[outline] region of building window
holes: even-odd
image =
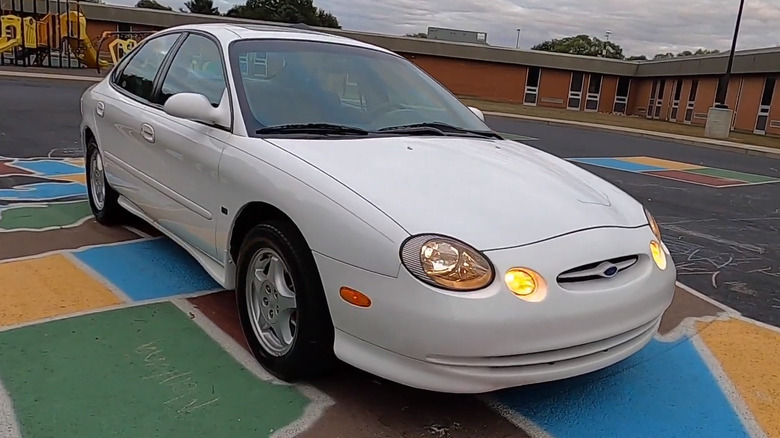
[[[567,104],[567,109],[576,110],[580,110],[581,104],[582,93],[584,82],[584,72],[572,72],[568,99]]]
[[[535,106],[537,102],[541,72],[541,69],[538,67],[529,67],[526,82],[524,101],[523,104],[528,105]]]
[[[684,123],[689,124],[691,123],[693,117],[696,98],[698,86],[698,79],[692,80],[685,112]]]
[[[613,112],[622,114],[626,113],[628,97],[629,95],[631,78],[627,77],[620,77],[618,81],[615,100],[613,108]]]
[[[764,135],[766,131],[771,105],[776,83],[776,77],[767,77],[765,80],[762,96],[759,106],[754,133]]]
[[[600,92],[603,78],[601,74],[592,73],[590,76],[586,100],[585,111],[597,111],[599,102]]]
[[[678,79],[676,82],[673,100],[672,99],[672,104],[670,110],[669,120],[674,122],[677,118],[682,89],[682,80]]]

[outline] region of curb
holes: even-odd
[[[780,159],[780,149],[776,150],[767,147],[751,145],[744,145],[736,143],[715,140],[709,141],[688,136],[641,130],[630,128],[566,120],[552,119],[489,111],[482,111],[487,116],[492,116],[518,119],[542,123],[552,126],[573,127],[590,130],[611,132],[641,138],[658,139],[712,149],[733,152],[740,150],[747,155],[757,156]]]
[[[55,74],[31,72],[23,72],[4,70],[0,70],[0,76],[24,78],[58,80],[69,80],[87,82],[97,82],[103,79],[103,77],[80,76],[71,74]]]

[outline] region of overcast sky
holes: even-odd
[[[514,47],[516,42],[517,28],[521,28],[520,47],[527,48],[544,40],[583,33],[603,38],[608,29],[612,32],[610,39],[622,47],[626,56],[643,54],[652,57],[655,53],[675,52],[703,48],[729,50],[740,0],[469,0],[314,0],[315,5],[336,15],[344,29],[403,35],[407,33],[425,32],[428,26],[434,26],[486,32],[489,44]],[[780,0],[746,0],[737,49],[780,46]],[[235,0],[215,0],[215,4],[224,13]],[[183,0],[158,0],[177,9]],[[106,0],[111,3],[133,4],[133,0]]]

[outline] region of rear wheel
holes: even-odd
[[[124,213],[124,209],[118,204],[118,193],[109,186],[106,179],[104,165],[100,151],[94,138],[90,138],[87,144],[86,165],[87,189],[90,208],[98,223],[106,225],[113,225],[119,223],[123,219]]]
[[[279,220],[256,225],[246,236],[239,253],[236,291],[240,322],[251,352],[262,366],[275,376],[286,381],[310,378],[328,372],[336,362],[333,352],[333,328],[325,295],[312,254],[303,238],[291,224]]]

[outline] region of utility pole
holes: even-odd
[[[719,84],[715,101],[717,106],[721,108],[728,108],[726,101],[726,97],[731,76],[736,46],[745,0],[740,0],[740,4],[734,31],[732,43],[725,74]]]
[[[516,30],[517,32],[516,49],[520,48],[519,47],[520,38],[521,28],[517,28]]]
[[[745,0],[740,0],[740,4],[735,26],[732,43],[725,74],[719,81],[716,94],[715,105],[709,109],[707,120],[705,126],[705,136],[713,138],[717,138],[724,139],[729,137],[733,116],[733,112],[726,103],[727,93],[731,76],[737,41]]]

